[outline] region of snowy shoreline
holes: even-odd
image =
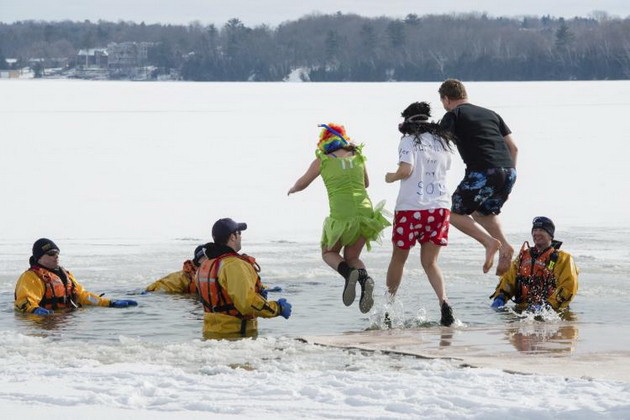
[[[407,357],[324,348],[283,338],[264,338],[256,340],[193,342],[162,345],[121,337],[118,344],[95,346],[86,342],[66,343],[2,332],[4,365],[0,369],[0,413],[14,419],[17,415],[74,416],[81,410],[90,409],[90,418],[101,419],[130,410],[137,419],[161,418],[165,415],[197,419],[199,415],[236,416],[285,415],[291,418],[453,418],[497,418],[508,415],[514,418],[549,418],[557,412],[577,419],[603,415],[620,418],[630,416],[630,383],[574,379],[537,375],[513,375],[494,369],[457,368],[451,363],[439,360],[428,361]],[[67,353],[75,356],[65,360]]]

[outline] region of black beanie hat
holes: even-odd
[[[52,250],[60,251],[58,246],[51,240],[46,238],[40,238],[33,244],[32,253],[32,263],[36,263],[43,255]]]
[[[534,217],[533,221],[532,232],[534,228],[539,228],[544,230],[550,235],[553,240],[555,232],[555,226],[552,220],[544,216]]]

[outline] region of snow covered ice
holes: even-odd
[[[431,418],[500,418],[504,417],[551,418],[551,413],[573,418],[590,418],[605,413],[621,418],[629,414],[628,400],[630,384],[555,377],[513,375],[494,370],[456,368],[444,361],[430,361],[317,347],[286,338],[265,338],[235,342],[194,340],[184,343],[149,343],[123,337],[116,343],[96,346],[89,342],[57,342],[42,338],[5,333],[1,336],[3,357],[0,410],[11,417],[19,413],[32,413],[35,407],[45,406],[49,414],[79,413],[89,407],[91,418],[106,418],[113,409],[141,410],[136,418],[152,418],[160,412],[179,418],[183,411],[195,419],[195,412],[253,417],[284,414],[290,418],[398,418],[402,417]]]

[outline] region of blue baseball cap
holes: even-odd
[[[222,218],[215,222],[212,228],[212,236],[215,242],[219,239],[227,238],[229,235],[239,231],[243,231],[247,229],[247,223],[239,223],[230,218]]]

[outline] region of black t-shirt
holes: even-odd
[[[467,103],[464,103],[446,113],[440,123],[443,128],[452,132],[456,137],[457,148],[468,169],[477,170],[483,170],[493,168],[513,168],[514,164],[504,139],[511,132],[503,120],[498,114],[491,110]]]

